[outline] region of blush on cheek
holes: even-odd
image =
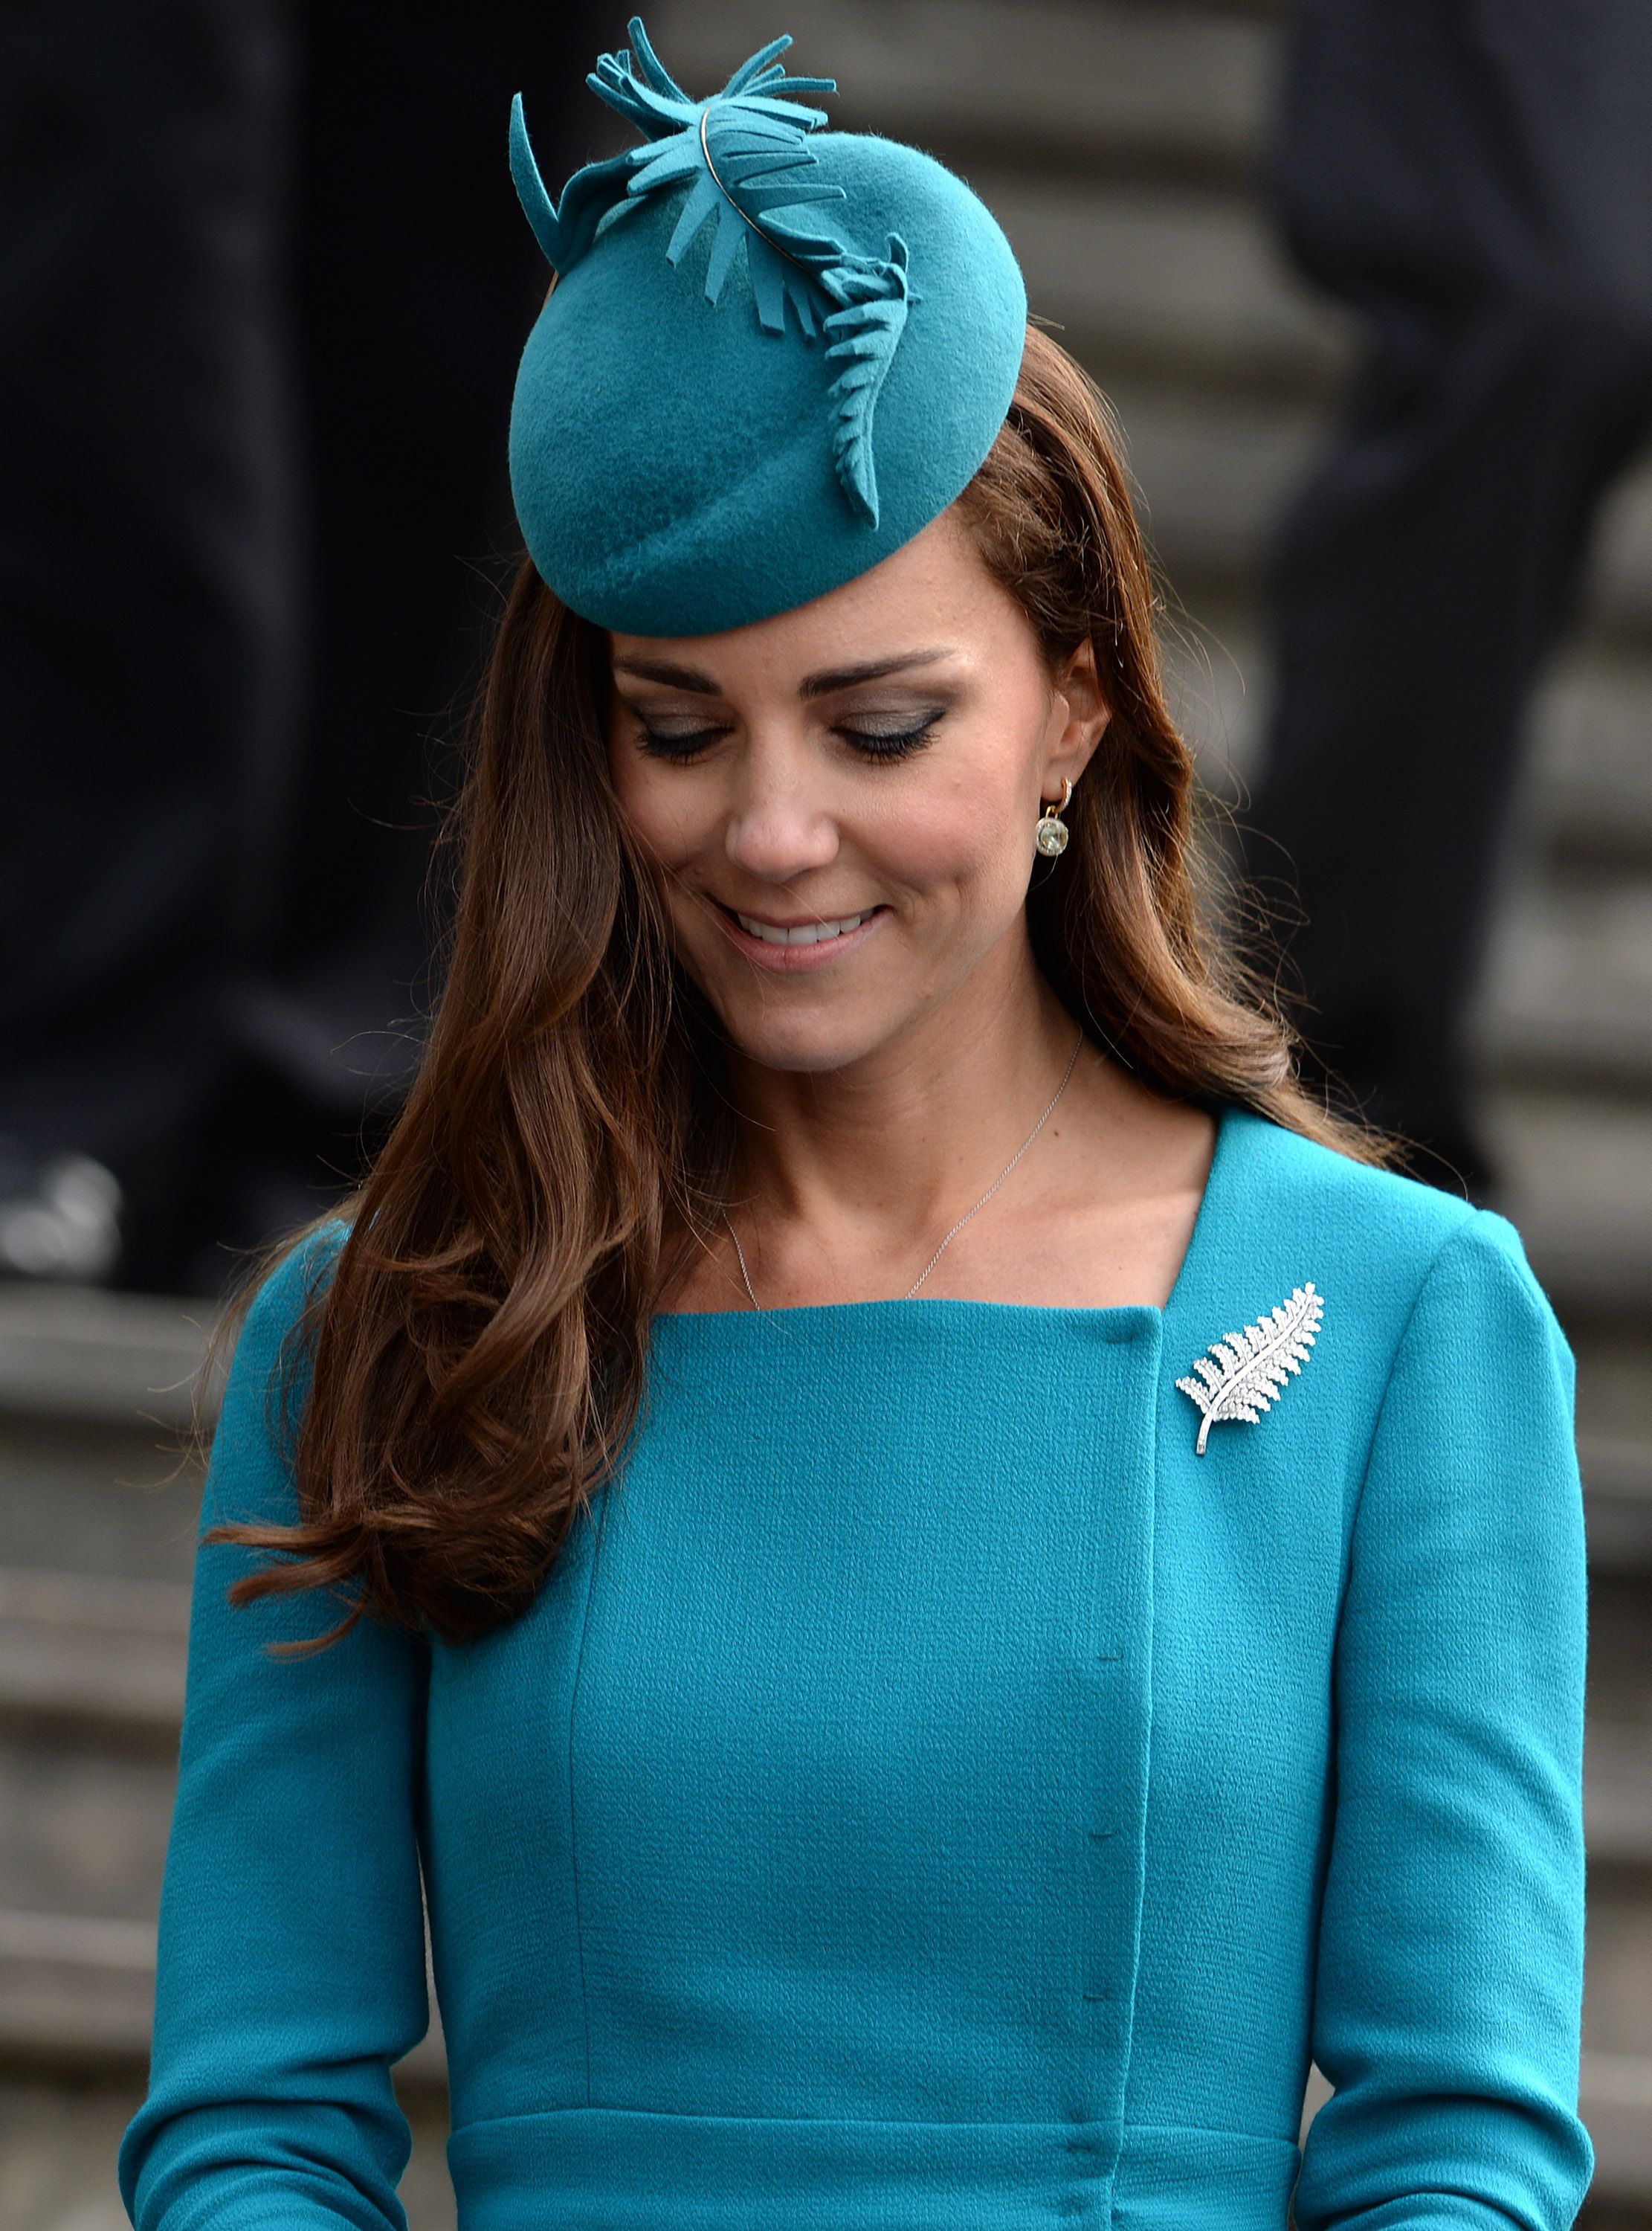
[[[970,901],[1016,889],[1018,875],[1032,858],[1031,822],[1023,844],[1017,838],[1013,805],[982,786],[972,793],[961,784],[912,807],[887,833],[886,857],[890,871],[921,894],[926,887],[949,886]]]

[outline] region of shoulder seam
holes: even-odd
[[[1349,1525],[1350,1542],[1358,1526],[1371,1463],[1399,1358],[1404,1348],[1421,1302],[1446,1253],[1466,1234],[1475,1228],[1486,1211],[1471,1207],[1468,1213],[1442,1236],[1428,1258],[1393,1347],[1379,1399],[1376,1405]]]

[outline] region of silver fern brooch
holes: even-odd
[[[1212,1424],[1232,1421],[1255,1422],[1281,1394],[1290,1377],[1299,1374],[1311,1351],[1323,1316],[1323,1299],[1311,1280],[1294,1289],[1288,1299],[1241,1331],[1225,1334],[1191,1367],[1196,1376],[1181,1377],[1175,1382],[1203,1413],[1195,1453],[1203,1457]]]

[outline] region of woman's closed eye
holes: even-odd
[[[888,760],[906,758],[925,747],[945,708],[938,707],[928,710],[915,719],[908,713],[884,716],[863,715],[857,722],[840,724],[833,732],[847,740],[851,747],[869,759]]]
[[[905,759],[923,747],[946,708],[932,708],[915,719],[907,712],[884,716],[869,714],[836,724],[831,731],[860,755],[874,762]],[[638,742],[648,755],[682,764],[695,759],[731,732],[724,726],[705,725],[677,727],[652,724],[643,719]]]
[[[642,749],[650,756],[674,761],[693,760],[729,732],[725,728],[710,726],[676,728],[655,727],[644,721],[640,723],[638,740]]]

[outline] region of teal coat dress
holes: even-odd
[[[1166,1308],[1050,1309],[932,1299],[664,1317],[653,1329],[650,1406],[631,1452],[525,1617],[474,1645],[446,1647],[365,1625],[324,1655],[276,1661],[263,1645],[325,1623],[314,1601],[226,1609],[244,1552],[200,1551],[177,1805],[165,1878],[152,2090],[123,2146],[121,2183],[139,2231],[378,2231],[402,2221],[395,2186],[409,2144],[388,2072],[427,2027],[425,1907],[451,2076],[451,2165],[463,2231],[1282,2231],[1293,2196],[1299,2231],[1554,2231],[1571,2222],[1591,2167],[1576,2105],[1584,1872],[1580,1806],[1585,1565],[1567,1345],[1507,1222],[1228,1110],[1190,1249]],[[268,1283],[240,1339],[206,1491],[213,1516],[291,1511],[293,1490],[269,1438],[269,1381],[307,1268],[295,1257]],[[1203,1419],[1179,1381],[1221,1336],[1263,1320],[1310,1281],[1324,1306],[1315,1343],[1254,1419]],[[1335,2087],[1298,2153],[1309,2059]]]

